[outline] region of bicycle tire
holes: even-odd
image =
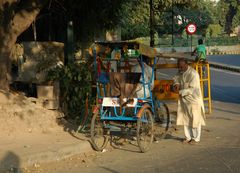
[[[153,141],[153,114],[149,107],[144,107],[144,106],[140,109],[141,113],[141,114],[137,121],[137,142],[141,152],[147,152],[150,148],[151,145]]]
[[[97,151],[101,151],[107,146],[109,139],[109,133],[108,135],[109,129],[106,128],[103,121],[100,119],[100,113],[98,112],[96,113],[94,113],[91,122],[91,130],[90,128],[91,136],[91,143],[93,148]]]

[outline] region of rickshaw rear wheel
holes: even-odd
[[[155,138],[158,139],[164,139],[166,136],[168,132],[169,128],[171,125],[170,115],[168,106],[163,102],[161,102],[157,100],[156,102],[155,100],[155,113],[156,131]]]
[[[143,106],[140,110],[141,114],[137,121],[137,142],[141,152],[147,152],[150,148],[151,145],[153,141],[153,114],[149,107],[145,107]]]
[[[109,139],[109,128],[106,128],[106,125],[104,120],[103,122],[100,118],[100,113],[98,112],[96,113],[94,113],[94,114],[91,121],[91,131],[90,129],[91,135],[91,143],[93,148],[97,151],[101,151],[107,146]]]

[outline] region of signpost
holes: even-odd
[[[191,53],[192,51],[192,35],[196,33],[197,28],[195,24],[194,23],[190,23],[186,26],[186,30],[187,34],[191,36]]]

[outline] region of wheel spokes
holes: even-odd
[[[152,114],[147,108],[145,111],[144,109],[142,116],[141,115],[141,119],[138,120],[138,133],[137,135],[138,139],[138,143],[141,151],[144,152],[148,150],[149,149],[153,139],[153,125]]]

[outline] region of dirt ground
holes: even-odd
[[[21,135],[21,134],[25,135],[31,133],[47,133],[53,131],[63,129],[57,122],[57,118],[62,116],[61,112],[54,110],[49,110],[41,106],[40,101],[36,98],[27,97],[20,93],[0,91],[0,132],[1,130],[0,136],[5,137],[10,136]]]

